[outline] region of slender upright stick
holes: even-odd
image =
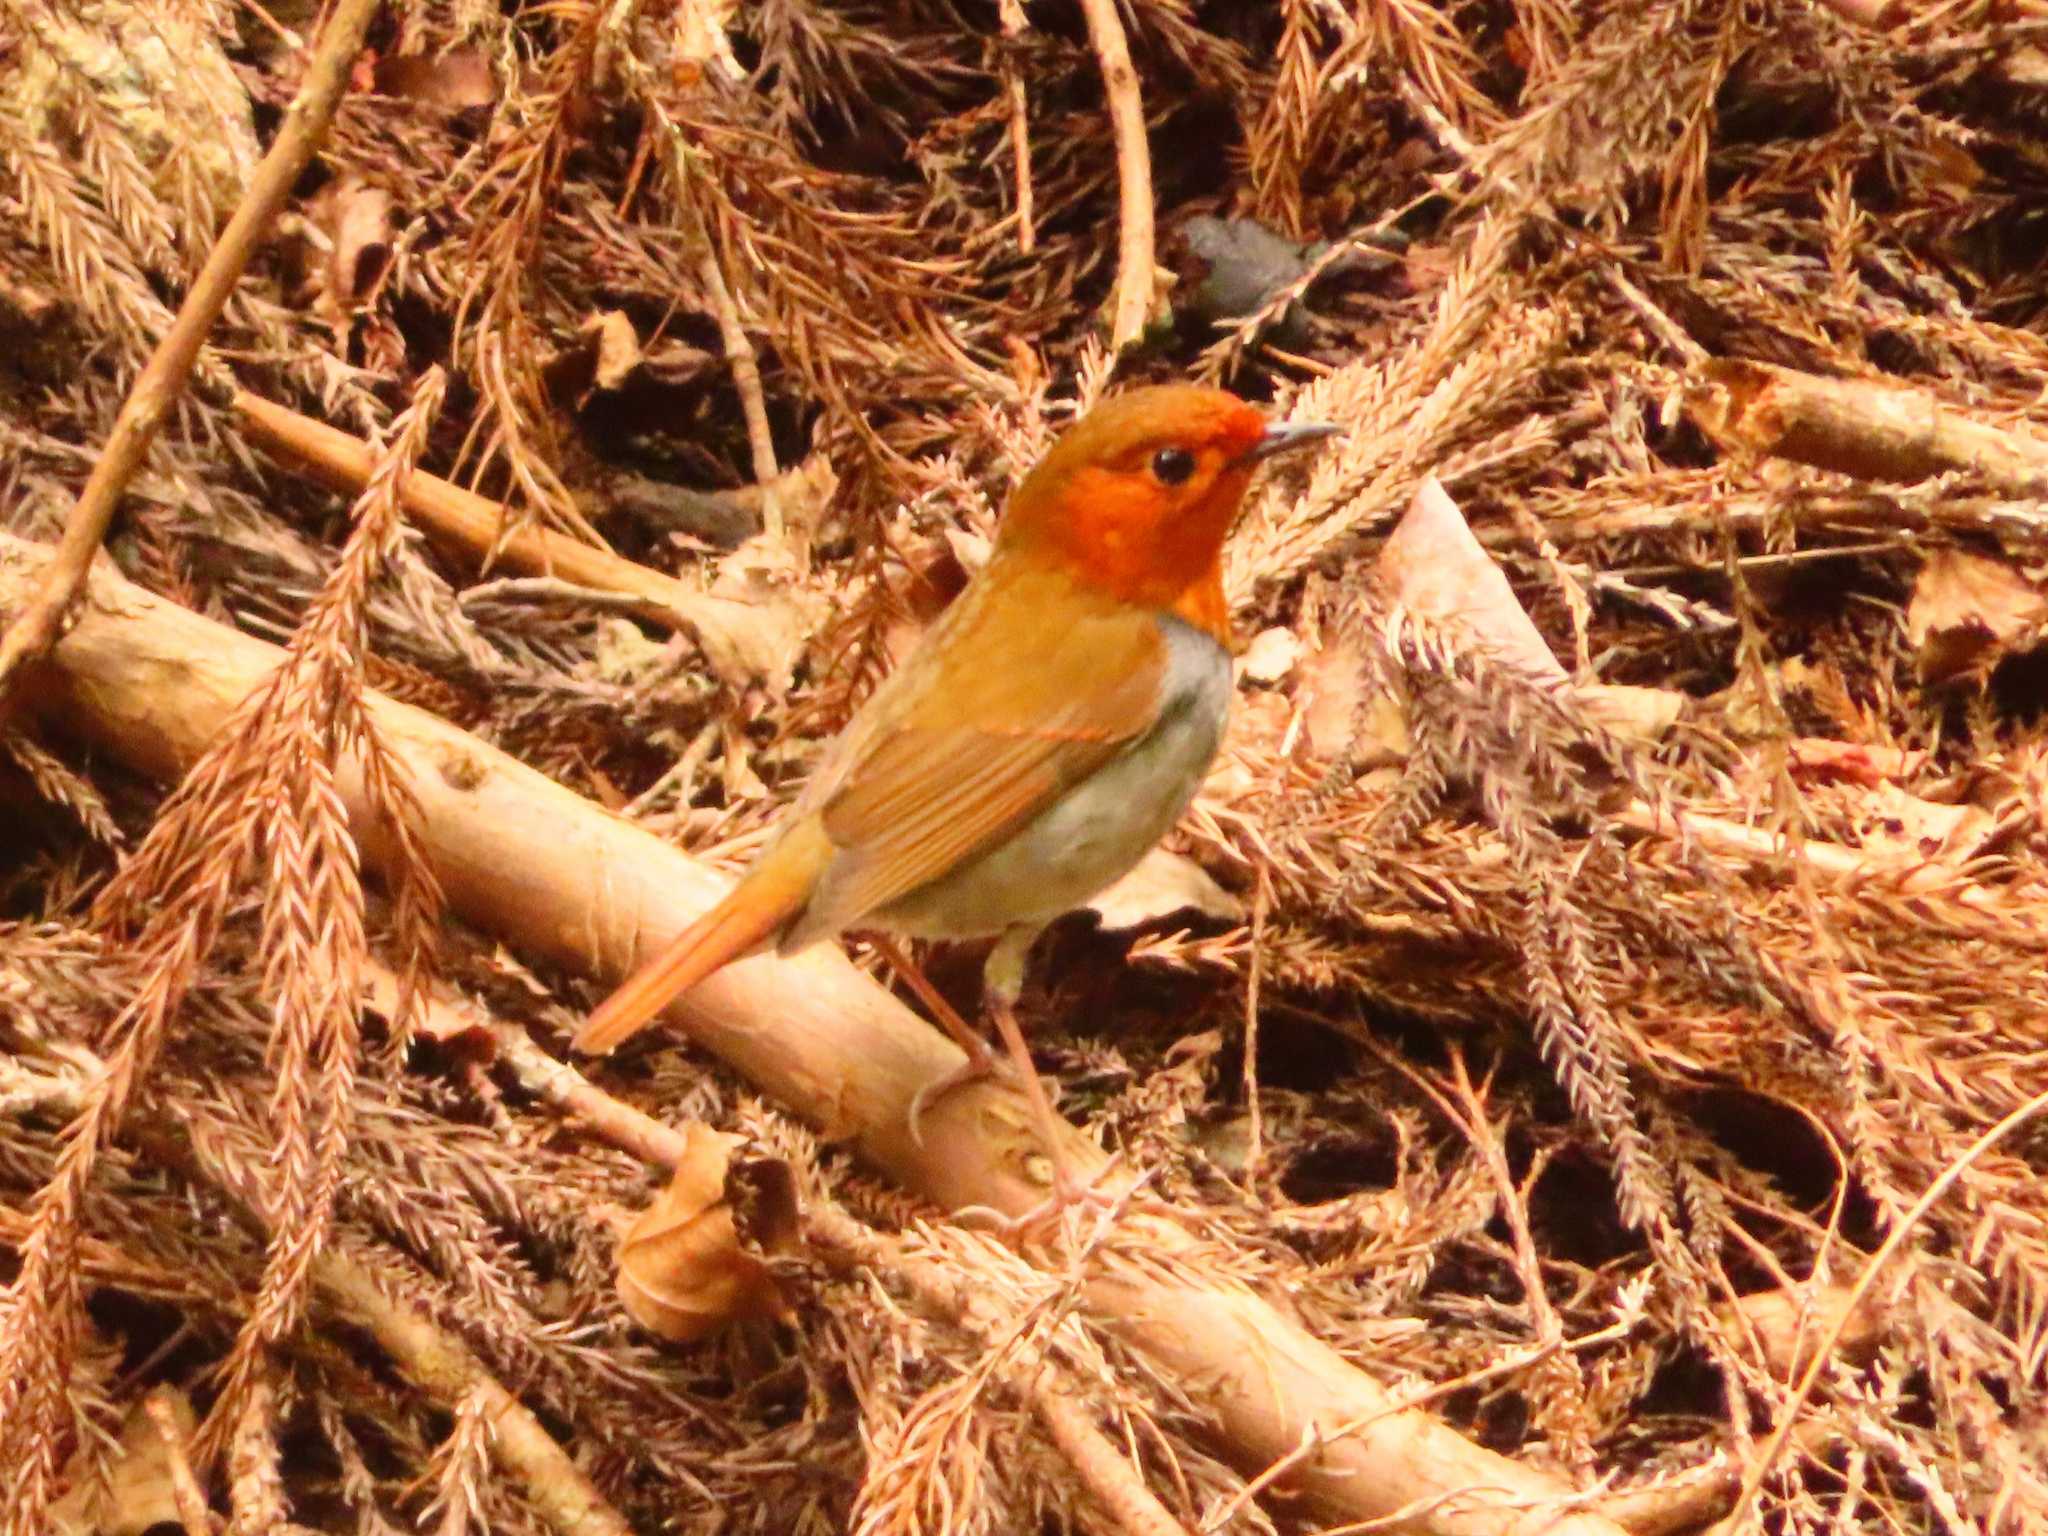
[[[79,594],[121,498],[182,392],[206,337],[267,228],[324,138],[369,24],[382,0],[338,0],[270,149],[256,167],[240,203],[192,285],[171,326],[133,384],[84,489],[70,513],[58,549],[34,597],[0,639],[0,718],[4,718],[20,667],[48,652]]]
[[[1080,0],[1101,70],[1114,133],[1119,176],[1120,226],[1118,270],[1112,324],[1112,348],[1119,351],[1142,335],[1151,311],[1155,285],[1154,208],[1144,110],[1116,0]]]

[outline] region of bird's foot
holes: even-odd
[[[1009,1075],[1008,1065],[996,1057],[985,1045],[977,1041],[975,1048],[969,1050],[966,1061],[952,1071],[929,1081],[918,1089],[910,1104],[907,1117],[912,1142],[921,1149],[923,1145],[921,1119],[932,1103],[960,1087],[992,1077]]]
[[[1064,1159],[1054,1158],[1051,1190],[1043,1201],[1014,1216],[983,1206],[965,1207],[953,1213],[956,1220],[979,1222],[1010,1243],[1045,1241],[1064,1230],[1067,1215],[1086,1209],[1107,1217],[1122,1209],[1149,1181],[1150,1173],[1105,1189],[1105,1181],[1121,1166],[1121,1155],[1114,1155],[1097,1170],[1086,1177],[1079,1176]]]

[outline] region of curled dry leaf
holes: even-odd
[[[63,1476],[71,1488],[50,1510],[50,1529],[59,1536],[137,1536],[160,1525],[183,1529],[176,1489],[176,1474],[171,1446],[148,1412],[146,1401],[136,1401],[123,1421],[117,1450],[104,1485],[93,1477],[87,1456],[75,1453]],[[169,1420],[182,1440],[189,1444],[197,1418],[186,1395],[174,1387],[159,1387],[154,1395],[167,1405]]]
[[[694,1342],[733,1322],[754,1318],[792,1319],[789,1305],[764,1262],[742,1242],[732,1200],[728,1198],[733,1150],[741,1139],[695,1123],[685,1128],[686,1151],[668,1187],[632,1224],[620,1243],[618,1286],[624,1308],[644,1328],[674,1342]],[[785,1246],[796,1231],[794,1186],[785,1174],[781,1179],[749,1177],[750,1228],[764,1243]]]
[[[614,310],[590,316],[579,328],[574,341],[560,350],[541,371],[549,394],[560,405],[582,409],[594,393],[616,391],[644,361],[634,323],[622,311]]]
[[[388,190],[349,175],[320,192],[309,211],[328,244],[327,254],[316,275],[315,311],[332,323],[342,320],[364,299],[384,271],[392,252],[392,196]]]
[[[498,87],[489,55],[475,47],[459,47],[440,52],[386,56],[375,63],[374,86],[379,93],[450,113],[494,105],[498,97]]]
[[[1882,1337],[1883,1308],[1869,1298],[1855,1306],[1855,1293],[1846,1286],[1819,1286],[1752,1293],[1718,1309],[1734,1330],[1751,1332],[1769,1369],[1781,1379],[1790,1379],[1807,1366],[1812,1349],[1841,1322],[1843,1331],[1835,1346],[1842,1357],[1860,1362],[1868,1359]]]
[[[2008,564],[1947,546],[1930,551],[1916,580],[1907,615],[1908,637],[1915,650],[1922,681],[1937,683],[1982,678],[2006,655],[2033,648],[2042,639],[2044,620],[2048,620],[2048,598],[2036,584]]]
[[[1192,860],[1162,848],[1155,848],[1121,879],[1096,896],[1086,907],[1099,915],[1102,929],[1114,931],[1129,929],[1170,914],[1192,910],[1230,923],[1244,920],[1243,904]]]
[[[492,1038],[492,1021],[484,1009],[473,1000],[434,986],[418,996],[412,1024],[415,1035],[443,1044],[461,1040],[487,1045]],[[396,973],[374,960],[364,968],[364,1000],[366,1007],[390,1021],[399,1013],[401,982]]]
[[[1457,506],[1434,477],[1425,480],[1382,551],[1378,567],[1382,580],[1401,606],[1423,615],[1506,663],[1539,680],[1567,683],[1569,677],[1516,597],[1504,573],[1475,538]],[[1685,698],[1672,690],[1592,683],[1572,689],[1587,714],[1622,736],[1644,741],[1659,739],[1679,717]]]
[[[642,353],[632,321],[622,311],[612,310],[586,321],[580,334],[589,339],[594,353],[593,388],[607,392],[616,389],[642,361]]]
[[[1994,817],[1979,806],[1942,804],[1910,794],[1894,783],[1882,782],[1859,802],[1858,829],[1860,845],[1867,851],[1889,852],[1910,860],[1938,860],[1952,864],[1965,863],[1994,831]]]

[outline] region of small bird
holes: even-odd
[[[771,946],[786,954],[851,928],[920,939],[999,936],[984,968],[985,1001],[1021,1078],[1053,1157],[1056,1205],[1079,1192],[1057,1152],[1056,1119],[1014,1018],[1031,947],[1044,927],[1125,875],[1174,825],[1204,778],[1220,743],[1233,690],[1230,630],[1221,577],[1221,551],[1260,461],[1334,433],[1327,425],[1269,426],[1258,410],[1224,390],[1172,384],[1110,397],[1063,435],[1015,492],[985,566],[834,741],[767,847],[733,890],[602,1003],[576,1038],[578,1049],[606,1053],[645,1025],[676,996],[733,960]],[[934,1090],[993,1069],[987,1045],[905,965],[905,975],[969,1053],[969,1064]]]

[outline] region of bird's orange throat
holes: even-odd
[[[1236,653],[1219,567],[1214,567],[1206,578],[1186,588],[1168,610],[1186,622],[1208,634],[1228,651]]]
[[[1015,541],[1034,557],[1058,565],[1084,587],[1124,603],[1156,612],[1170,612],[1231,648],[1229,618],[1221,580],[1221,551],[1241,504],[1248,472],[1224,470],[1197,503],[1169,511],[1155,489],[1136,476],[1083,468],[1064,484],[1057,517],[1011,516]]]

